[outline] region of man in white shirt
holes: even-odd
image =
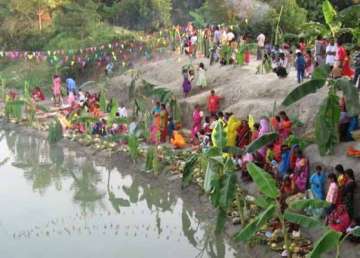
[[[337,48],[335,44],[334,39],[330,39],[330,41],[327,47],[326,48],[326,64],[333,66],[335,63],[335,58],[337,50]]]
[[[266,38],[264,34],[262,33],[258,35],[257,40],[257,60],[262,60],[264,52],[265,40]]]

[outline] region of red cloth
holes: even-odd
[[[343,63],[346,57],[346,52],[344,48],[342,47],[338,47],[336,57],[336,59],[342,63]]]
[[[340,232],[345,233],[347,228],[350,226],[351,220],[349,215],[347,211],[346,212],[346,207],[343,205],[338,205],[336,209],[329,215],[329,227],[338,232]]]
[[[219,109],[220,99],[220,97],[215,95],[213,96],[209,96],[208,101],[208,111],[211,113],[217,113]]]
[[[343,76],[347,76],[351,78],[353,77],[354,73],[354,72],[351,67],[350,65],[350,61],[349,57],[346,56],[344,59],[343,65],[343,69],[342,74]]]
[[[245,51],[244,56],[244,60],[246,64],[249,64],[250,62],[250,52],[249,51]]]

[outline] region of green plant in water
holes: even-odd
[[[360,112],[359,93],[351,81],[347,78],[333,79],[328,77],[330,70],[329,66],[320,66],[314,70],[311,80],[300,85],[291,92],[284,100],[282,104],[284,106],[289,106],[306,96],[313,93],[327,85],[328,87],[328,93],[326,98],[321,105],[317,113],[315,121],[315,129],[316,141],[321,155],[327,155],[333,153],[335,147],[339,141],[339,137],[338,126],[340,118],[340,114],[339,99],[337,95],[337,91],[341,91],[345,97],[348,114],[351,116],[357,116]]]
[[[57,119],[50,124],[48,134],[48,140],[50,144],[52,144],[56,143],[62,139],[63,137],[63,131],[62,126],[59,120]]]
[[[133,161],[135,162],[140,155],[139,146],[139,141],[135,134],[129,134],[127,138],[129,153]]]

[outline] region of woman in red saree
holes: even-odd
[[[342,75],[351,78],[354,76],[354,71],[351,67],[351,62],[350,51],[348,50],[346,50],[346,54],[343,61],[343,68]]]
[[[281,144],[288,138],[291,133],[292,126],[292,122],[291,121],[288,117],[286,113],[287,112],[282,111],[279,113],[281,120],[279,124],[278,131],[279,129],[279,139]]]
[[[249,126],[248,127],[248,122],[245,120],[243,120],[237,130],[237,143],[238,147],[242,148],[246,146],[250,143],[251,136],[251,132]]]
[[[338,232],[340,232],[345,233],[347,228],[350,226],[351,221],[350,217],[348,213],[345,205],[341,204],[342,205],[338,205],[334,211],[330,214],[328,218],[329,226],[332,229]]]

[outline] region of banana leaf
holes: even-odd
[[[246,150],[247,153],[253,153],[255,152],[261,148],[268,145],[268,144],[272,143],[278,138],[278,134],[276,133],[266,133],[254,141],[249,145],[248,146]]]
[[[222,123],[218,122],[217,122],[215,127],[212,133],[212,139],[213,145],[221,150],[225,147],[227,142],[226,135],[226,134],[223,127]]]
[[[130,135],[126,138],[128,138],[128,146],[130,155],[134,162],[137,158],[138,158],[140,154],[139,149],[139,143],[138,138],[134,135]]]
[[[356,237],[360,237],[360,228],[357,228],[351,231],[351,235],[355,236]]]
[[[99,102],[100,108],[102,112],[106,112],[107,102],[106,98],[105,93],[103,90],[101,93]]]
[[[356,87],[355,86],[349,79],[345,78],[340,78],[335,81],[335,87],[343,92],[344,97],[345,95],[346,103],[346,107],[347,111],[350,116],[355,116],[359,114],[360,112],[360,108],[359,93]]]
[[[330,0],[326,0],[323,2],[322,9],[326,24],[328,25],[331,31],[333,36],[335,36],[338,31],[341,27],[341,23],[338,19],[338,16],[336,11],[332,5],[329,1]]]
[[[273,204],[272,204],[264,211],[260,214],[259,213],[258,218],[256,226],[257,228],[261,228],[264,225],[271,219],[272,219],[274,215],[276,210],[276,206]]]
[[[293,223],[301,225],[302,227],[311,228],[321,225],[321,222],[313,218],[303,215],[286,210],[284,214],[284,216],[285,220],[286,220]]]
[[[227,216],[227,211],[221,208],[218,210],[216,225],[215,233],[218,234],[222,232],[223,232],[224,229]]]
[[[198,160],[198,156],[196,155],[192,155],[186,162],[183,170],[182,183],[182,188],[188,186],[192,179],[193,175],[194,168]]]
[[[272,199],[276,199],[280,194],[275,181],[270,174],[265,171],[253,163],[251,162],[247,164],[247,169],[250,175],[257,186],[262,193],[268,197]]]
[[[234,155],[239,155],[244,153],[244,150],[238,147],[232,146],[225,146],[223,150],[224,153],[226,153]]]
[[[221,168],[221,166],[218,161],[214,160],[213,158],[209,158],[207,167],[205,175],[204,184],[204,188],[205,192],[209,193],[212,189],[212,182],[218,175]]]
[[[259,195],[261,196],[256,197],[255,202],[256,205],[261,208],[265,209],[274,203],[274,200],[270,199],[265,196]]]
[[[336,248],[339,243],[342,234],[338,232],[330,230],[328,230],[314,245],[313,249],[308,256],[310,258],[321,258],[323,253],[324,253]]]
[[[227,210],[232,202],[235,196],[236,191],[237,177],[235,173],[233,172],[229,172],[224,174],[224,184],[221,190],[220,197],[220,207],[225,210]]]
[[[320,154],[325,155],[333,152],[335,147],[339,141],[338,125],[340,118],[340,108],[338,104],[339,99],[334,90],[330,90],[328,96],[321,105],[317,115],[315,119],[315,130],[316,142],[318,146]]]
[[[153,162],[155,155],[155,151],[154,147],[149,147],[147,151],[146,157],[145,168],[146,171],[151,171],[153,168]]]
[[[306,96],[310,94],[315,93],[316,91],[324,86],[326,82],[326,80],[322,79],[317,79],[315,80],[311,80],[304,83],[295,88],[284,100],[282,103],[283,106],[289,106],[294,103]]]
[[[256,218],[255,218],[243,228],[236,234],[235,233],[234,240],[237,241],[249,241],[256,233],[258,229],[257,228],[258,219]]]
[[[331,67],[329,65],[325,64],[315,68],[312,74],[311,80],[326,80],[328,77],[331,70],[330,71]]]
[[[328,202],[316,199],[305,199],[303,200],[297,200],[290,203],[289,206],[291,209],[298,210],[304,210],[304,209],[312,207],[313,208],[326,208],[330,205],[329,204]]]
[[[324,0],[322,7],[324,17],[327,24],[331,24],[336,19],[337,13],[333,6],[332,5],[328,0]]]

